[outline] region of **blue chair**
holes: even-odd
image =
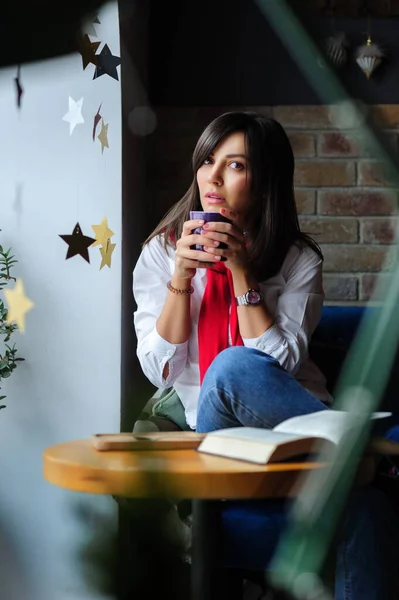
[[[220,529],[222,543],[219,566],[223,568],[244,569],[251,573],[261,573],[265,571],[272,557],[281,533],[285,527],[290,500],[272,500],[230,501],[221,503],[219,517],[221,522]],[[314,334],[309,350],[310,356],[326,376],[329,391],[333,391],[339,373],[366,309],[365,307],[326,306],[323,310],[321,321]],[[399,370],[394,369],[387,388],[384,408],[396,401],[397,390],[399,390]],[[367,310],[379,310],[372,308],[367,308]]]

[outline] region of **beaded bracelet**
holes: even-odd
[[[187,289],[178,289],[172,286],[171,281],[168,281],[167,286],[168,290],[175,294],[184,295],[191,295],[194,291],[194,290],[193,286],[189,286],[191,287]]]

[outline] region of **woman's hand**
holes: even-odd
[[[221,254],[217,255],[213,255],[208,252],[190,249],[193,245],[212,245],[213,249],[219,247],[219,241],[215,240],[211,240],[203,235],[193,234],[192,231],[197,228],[204,226],[204,220],[189,220],[184,223],[181,238],[176,242],[175,265],[175,271],[174,276],[180,279],[191,279],[195,274],[197,268],[207,268],[211,267],[216,263],[220,262],[221,258]]]
[[[207,241],[204,245],[205,252],[213,256],[221,256],[225,257],[225,264],[232,272],[237,271],[245,271],[248,267],[248,259],[244,235],[241,229],[239,216],[231,210],[223,208],[219,213],[232,221],[232,223],[216,222],[209,222],[204,225],[203,237],[206,237]],[[223,243],[227,245],[226,249],[215,247],[215,242]]]

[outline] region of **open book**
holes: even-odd
[[[219,430],[207,434],[199,446],[197,451],[262,464],[285,460],[299,456],[317,453],[322,449],[323,453],[330,454],[346,432],[354,427],[357,415],[343,411],[327,410],[291,418],[281,423],[273,429],[264,429],[248,427],[242,427]],[[399,444],[383,439],[379,448],[378,440],[374,440],[371,446],[373,452],[399,454]],[[372,419],[384,418],[392,414],[379,412],[373,414]]]

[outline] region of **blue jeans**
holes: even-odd
[[[200,432],[207,432],[219,429],[241,426],[272,428],[288,418],[327,409],[326,405],[309,392],[292,376],[283,369],[275,359],[258,350],[239,346],[226,349],[217,356],[206,373],[200,393],[196,429]]]
[[[257,350],[244,347],[233,347],[225,350],[217,356],[206,373],[200,393],[196,431],[205,432],[231,427],[246,426],[270,428],[291,417],[326,409],[325,405],[305,389],[271,357]],[[399,516],[396,508],[388,497],[381,491],[371,486],[356,489],[349,502],[342,521],[336,544],[337,554],[335,584],[335,600],[393,600],[399,597],[398,567],[399,563]],[[248,502],[225,502],[222,511],[223,532],[225,551],[224,561],[226,565],[241,568],[265,569],[271,559],[279,536],[284,527],[287,508],[285,501],[264,501]]]

